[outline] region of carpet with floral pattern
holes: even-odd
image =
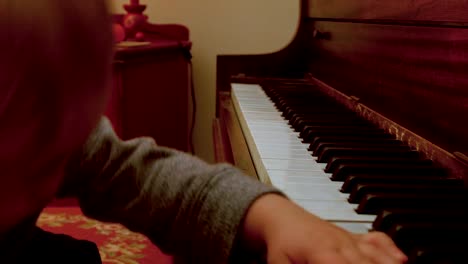
[[[79,207],[55,206],[50,206],[43,211],[38,220],[37,225],[43,229],[51,232],[69,235],[78,239],[84,239],[96,243],[99,249],[103,264],[169,264],[173,263],[172,258],[164,254],[144,236],[130,231],[121,225],[105,223],[88,218],[83,215]]]

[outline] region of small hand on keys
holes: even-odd
[[[243,237],[246,245],[255,250],[266,249],[266,263],[271,264],[391,264],[401,264],[406,262],[407,258],[386,234],[378,232],[372,232],[365,234],[353,234],[319,218],[307,212],[282,196],[272,194],[268,194],[256,200],[249,210],[245,220]]]

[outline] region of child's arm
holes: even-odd
[[[170,149],[157,146],[151,138],[141,138],[123,142],[115,134],[108,120],[104,118],[90,137],[82,152],[75,157],[70,164],[62,192],[78,195],[81,206],[85,214],[98,220],[122,223],[130,229],[145,234],[165,252],[182,255],[196,263],[224,263],[230,253],[237,231],[247,209],[255,199],[266,193],[277,193],[278,191],[245,176],[237,169],[228,165],[209,165],[193,156]]]
[[[269,263],[287,264],[292,263],[354,263],[365,264],[376,263],[399,264],[404,262],[406,258],[386,235],[379,233],[371,233],[364,235],[354,235],[314,216],[281,196],[280,192],[245,176],[237,169],[227,164],[210,165],[192,156],[170,149],[157,146],[151,139],[141,138],[124,142],[118,139],[107,119],[103,119],[82,150],[70,164],[63,191],[79,197],[81,206],[85,214],[98,220],[122,223],[130,229],[145,234],[165,252],[181,256],[193,263],[226,263],[229,257],[235,260],[242,259],[246,249],[265,254]]]

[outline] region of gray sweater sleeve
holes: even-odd
[[[120,140],[115,134],[109,121],[104,117],[96,129],[89,138],[82,151],[75,156],[69,164],[62,190],[64,194],[77,196],[83,211],[87,216],[103,221],[121,223],[131,230],[145,234],[166,253],[180,256],[192,263],[226,263],[234,245],[234,241],[246,211],[255,199],[266,193],[279,193],[276,189],[264,185],[246,176],[239,170],[228,164],[211,165],[193,156],[168,148],[157,146],[151,138],[138,138],[127,141]]]

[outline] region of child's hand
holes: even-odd
[[[406,262],[407,258],[396,246],[391,239],[382,233],[374,232],[361,235],[352,234],[309,213],[281,196],[271,194],[259,198],[248,211],[244,225],[244,237],[248,246],[259,250],[262,246],[267,248],[267,263],[272,264],[312,263],[317,264],[349,264],[353,263],[366,264],[376,263],[389,264],[398,264]]]

